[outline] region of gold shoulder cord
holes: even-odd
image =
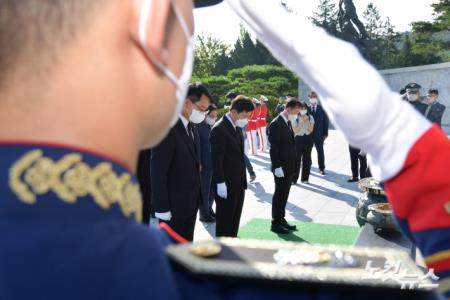
[[[51,191],[55,193],[59,199],[68,204],[75,204],[80,197],[91,196],[96,204],[104,209],[109,209],[110,204],[118,203],[122,212],[128,219],[133,212],[137,222],[141,222],[142,214],[142,203],[139,185],[131,182],[131,177],[127,172],[119,176],[112,170],[112,164],[104,162],[92,167],[83,162],[82,155],[77,153],[68,154],[57,161],[44,157],[42,150],[33,150],[24,155],[11,166],[9,174],[9,185],[11,189],[22,202],[31,205],[36,203],[38,195],[43,195]]]

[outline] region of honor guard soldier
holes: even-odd
[[[258,123],[258,131],[260,146],[261,152],[266,152],[268,148],[267,129],[267,120],[266,122],[268,110],[267,102],[268,104],[268,99],[265,95],[261,95],[260,100],[261,105],[260,107],[260,111]]]
[[[249,148],[249,154],[253,155],[257,155],[258,153],[258,138],[257,134],[258,130],[259,113],[260,113],[258,106],[256,104],[255,100],[258,100],[253,98],[252,101],[255,107],[255,110],[251,113],[246,129],[247,140]]]

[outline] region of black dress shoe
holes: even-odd
[[[349,179],[348,178],[347,182],[358,182],[359,181],[358,178],[353,177]]]
[[[290,224],[284,219],[282,222],[282,226],[287,229],[290,230],[295,230],[297,229],[296,225],[292,225]]]
[[[217,220],[215,218],[211,216],[206,216],[208,217],[200,217],[200,221],[202,222],[209,223],[213,223]]]
[[[271,231],[276,233],[283,234],[289,234],[289,230],[280,224],[274,225],[276,224],[272,224],[271,227]]]
[[[326,175],[325,170],[320,170],[320,174],[322,175]]]

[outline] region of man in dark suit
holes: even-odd
[[[271,122],[269,129],[270,155],[272,164],[271,169],[274,174],[275,186],[275,190],[272,202],[272,221],[271,230],[276,233],[285,234],[289,233],[289,230],[295,230],[297,226],[288,224],[285,218],[285,209],[294,175],[296,170],[296,152],[294,134],[292,126],[301,110],[301,104],[297,99],[293,98],[287,102],[285,110]]]
[[[246,170],[244,159],[244,145],[242,128],[246,126],[249,118],[254,108],[253,102],[249,98],[242,96],[238,96],[231,102],[230,112],[224,115],[216,124],[213,128],[210,135],[210,139],[213,169],[213,179],[216,186],[216,236],[236,237],[238,232],[240,219],[242,211],[245,193],[247,187]]]
[[[427,119],[441,127],[441,125],[442,117],[446,108],[445,105],[442,104],[438,102],[439,92],[437,89],[430,89],[427,96],[428,102],[428,106],[425,112],[425,116]]]
[[[150,169],[151,153],[151,149],[144,149],[139,154],[137,168],[137,175],[143,200],[142,221],[145,224],[149,224],[151,215],[151,182]]]
[[[360,178],[361,179],[365,178],[369,176],[367,170],[367,159],[365,154],[360,152],[362,151],[361,150],[350,145],[349,146],[349,150],[350,154],[351,164],[352,177],[347,180],[349,182],[358,182]],[[358,172],[359,169],[359,174]]]
[[[325,162],[324,147],[323,149],[324,142],[328,136],[329,122],[328,118],[323,108],[318,103],[318,99],[317,95],[313,90],[308,95],[311,106],[309,108],[309,112],[313,117],[315,121],[315,124],[312,135],[313,135],[313,142],[317,152],[318,158],[318,162],[319,170],[322,175],[325,175]]]
[[[204,121],[197,126],[199,134],[201,170],[202,199],[199,212],[200,212],[200,221],[208,223],[212,223],[215,222],[215,214],[212,208],[214,198],[212,190],[212,167],[211,148],[209,138],[212,126],[214,125],[217,119],[217,105],[211,104],[208,108],[208,112]]]
[[[192,241],[197,213],[201,197],[200,163],[192,123],[201,123],[205,117],[205,112],[209,106],[211,97],[207,89],[202,84],[190,84],[188,94],[179,120],[166,137],[158,146],[152,149],[151,164],[152,198],[156,217],[161,222],[165,222],[180,235],[186,239]]]

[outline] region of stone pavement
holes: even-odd
[[[309,184],[300,184],[292,186],[286,210],[286,219],[318,223],[347,225],[358,226],[355,217],[355,207],[357,203],[359,192],[357,183],[347,183],[351,173],[348,145],[341,133],[335,130],[330,130],[329,136],[325,143],[326,176],[318,174],[317,161],[317,152],[313,147],[312,158],[313,162]],[[270,168],[270,158],[268,153],[263,153],[256,156],[249,156],[257,175],[255,182],[249,184],[246,194],[242,216],[240,223],[241,227],[253,218],[271,219],[271,203],[274,190],[274,180]],[[197,220],[194,237],[196,241],[214,238],[215,224],[203,223]]]

